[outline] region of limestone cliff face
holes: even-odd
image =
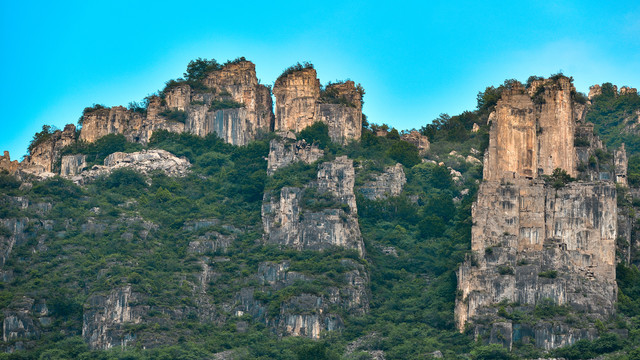
[[[248,61],[235,62],[211,73],[202,82],[203,88],[192,88],[188,83],[182,83],[165,90],[163,99],[156,96],[150,98],[146,113],[135,112],[120,106],[109,108],[87,108],[83,116],[83,124],[80,139],[91,143],[103,136],[110,134],[123,134],[129,141],[147,143],[154,131],[163,129],[172,132],[189,132],[196,135],[203,136],[215,132],[226,142],[236,145],[245,145],[259,134],[273,130],[273,115],[270,89],[258,83],[254,64]],[[171,120],[165,111],[177,111],[184,112],[186,116],[185,123]],[[237,103],[239,107],[222,109],[211,104],[220,103],[225,101]]]
[[[264,322],[282,336],[301,336],[318,339],[323,331],[330,331],[342,329],[344,325],[342,318],[334,309],[338,308],[352,315],[361,315],[367,313],[369,309],[369,298],[368,289],[369,277],[363,266],[350,259],[343,259],[340,265],[350,270],[343,274],[344,278],[340,287],[328,287],[323,295],[301,294],[293,297],[281,305],[277,314],[269,314],[266,306],[254,298],[254,289],[244,288],[236,297],[238,305],[235,310],[236,315],[250,314],[254,319]],[[289,269],[290,265],[288,261],[278,262],[264,262],[259,265],[256,278],[260,286],[257,290],[264,292],[269,292],[281,290],[300,282],[311,282],[315,280],[314,275],[306,275]]]
[[[274,139],[270,141],[270,149],[268,157],[268,162],[267,171],[268,175],[272,175],[279,169],[296,162],[301,161],[310,164],[320,159],[324,156],[324,151],[318,148],[318,146],[313,144],[309,144],[304,140],[296,141],[291,139],[284,138],[282,139]]]
[[[334,161],[321,164],[317,176],[317,181],[303,188],[287,187],[282,188],[278,194],[265,193],[262,209],[262,217],[266,242],[302,249],[320,250],[335,246],[343,247],[356,250],[364,257],[364,245],[361,238],[358,221],[356,216],[357,210],[353,189],[355,180],[353,161],[344,156],[336,158]],[[319,209],[316,202],[318,195],[329,199]]]
[[[0,157],[0,171],[4,170],[10,173],[14,173],[18,170],[19,164],[18,160],[11,161],[9,151],[4,151],[4,155]]]
[[[27,172],[37,174],[45,172],[49,173],[53,172],[54,163],[59,157],[60,151],[66,146],[70,145],[76,141],[76,130],[74,125],[70,124],[65,126],[64,131],[57,130],[47,139],[41,142],[31,149],[30,155],[26,156],[24,160],[21,164],[21,168]]]
[[[95,165],[89,170],[82,171],[86,166],[84,155],[65,156],[63,159],[63,175],[78,184],[84,184],[94,180],[101,176],[105,176],[118,169],[127,168],[132,169],[141,173],[147,175],[156,170],[160,170],[169,176],[185,176],[188,172],[191,165],[187,159],[183,158],[179,158],[164,150],[144,150],[139,152],[129,153],[117,152],[109,155],[105,160],[103,166]]]
[[[181,110],[182,103],[185,102],[184,109],[188,114],[185,126],[185,131],[201,136],[214,132],[227,142],[236,145],[244,145],[253,140],[261,133],[266,133],[273,130],[273,114],[270,88],[258,83],[254,63],[247,61],[242,61],[230,64],[217,71],[211,72],[203,82],[208,90],[204,91],[192,91],[188,102],[181,100],[186,97],[184,90],[178,97],[179,101],[167,101],[169,108]],[[240,107],[227,109],[218,109],[211,105],[218,101],[233,101]]]
[[[135,112],[121,106],[116,106],[109,108],[102,107],[85,109],[82,119],[82,127],[79,139],[88,142],[93,142],[102,137],[111,134],[122,134],[126,137],[128,141],[146,144],[151,137],[154,130],[158,130],[162,129],[173,132],[184,132],[184,124],[175,121],[171,121],[160,115],[160,113],[164,108],[161,104],[159,99],[152,98],[146,114]],[[175,103],[179,102],[176,98]]]
[[[126,324],[136,324],[142,322],[142,317],[147,311],[145,306],[136,305],[136,302],[140,299],[140,295],[133,292],[130,286],[116,289],[107,294],[101,295],[96,294],[90,297],[85,305],[85,310],[83,316],[82,336],[92,349],[108,349],[115,346],[126,347],[127,343],[134,339],[133,335],[127,333],[125,328]]]
[[[273,92],[276,98],[276,111],[275,130],[298,132],[316,122],[322,122],[328,125],[330,138],[337,143],[346,144],[349,140],[361,138],[362,125],[362,99],[353,81],[329,85],[321,92],[320,82],[316,76],[316,71],[310,67],[283,76],[276,81]]]
[[[568,78],[562,78],[536,81],[528,90],[516,83],[511,89],[506,89],[489,118],[491,122],[490,141],[485,159],[484,180],[496,180],[504,178],[524,177],[532,179],[542,175],[549,175],[557,168],[565,169],[572,176],[576,175],[574,139],[576,116],[578,106],[573,102],[571,93],[575,90]]]
[[[403,134],[401,137],[402,140],[414,144],[418,148],[420,156],[424,156],[430,148],[430,143],[427,137],[414,130],[407,134]],[[473,124],[476,126],[478,124]]]
[[[295,132],[299,132],[306,127],[312,125],[315,121],[316,104],[320,96],[320,82],[317,78],[315,69],[310,68],[293,72],[285,76],[278,79],[275,84],[273,90],[276,99],[275,120],[275,130],[291,130]]]
[[[471,324],[477,336],[490,333],[489,340],[510,347],[513,342],[530,336],[539,347],[547,349],[570,344],[582,338],[593,338],[597,333],[587,325],[580,329],[560,321],[560,325],[539,321],[535,326],[513,322],[498,312],[498,303],[507,304],[523,311],[531,311],[536,305],[549,303],[569,307],[591,318],[605,318],[613,314],[617,291],[615,276],[618,218],[615,183],[611,180],[571,182],[561,187],[549,185],[539,176],[552,173],[555,168],[560,168],[577,177],[576,163],[602,145],[588,125],[578,122],[581,110],[571,100],[572,87],[568,78],[535,82],[527,93],[520,85],[505,91],[491,116],[490,144],[485,157],[484,180],[478,191],[478,198],[472,209],[473,219],[471,253],[458,271],[458,296],[456,300],[456,319],[460,330]],[[574,146],[574,133],[581,138],[579,152]]]
[[[401,193],[406,182],[406,177],[402,165],[398,163],[394,166],[387,167],[384,172],[380,174],[360,188],[360,192],[368,199],[373,200],[384,198],[390,196],[397,196]]]

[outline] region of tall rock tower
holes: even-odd
[[[273,91],[276,98],[275,125],[275,130],[298,132],[316,122],[322,122],[328,125],[329,135],[334,142],[344,144],[353,139],[357,140],[361,137],[362,125],[362,96],[358,89],[353,81],[347,81],[335,84],[329,84],[325,89],[321,89],[320,82],[317,78],[315,68],[305,68],[285,73],[276,80]]]
[[[551,175],[557,167],[574,177],[578,176],[577,167],[578,157],[574,143],[574,135],[579,127],[584,107],[573,100],[574,89],[569,78],[557,76],[551,79],[536,81],[527,89],[518,83],[505,90],[491,115],[490,143],[486,153],[483,180],[478,192],[478,198],[472,209],[472,252],[458,270],[458,293],[455,312],[459,329],[472,328],[477,337],[486,336],[489,341],[510,347],[514,341],[532,339],[539,348],[549,349],[570,344],[582,338],[593,338],[597,335],[592,322],[613,315],[617,291],[615,280],[615,242],[617,234],[616,188],[613,181],[577,181],[565,183],[542,176]],[[532,323],[520,320],[512,314],[533,314],[537,305],[559,310],[568,306],[584,315],[587,326],[573,326],[569,320],[563,318],[552,321],[543,317]]]

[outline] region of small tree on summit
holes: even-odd
[[[219,70],[222,66],[214,59],[209,60],[207,59],[198,58],[189,62],[186,72],[183,75],[186,80],[191,81],[195,81],[203,79],[208,73],[212,71]]]

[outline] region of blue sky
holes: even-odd
[[[640,87],[640,1],[524,1],[360,2],[352,1],[288,2],[266,1],[149,2],[111,1],[107,2],[79,1],[5,1],[0,2],[0,31],[1,115],[0,150],[9,150],[15,160],[24,155],[30,139],[45,123],[61,128],[67,123],[76,123],[84,107],[97,103],[113,106],[139,100],[163,87],[164,81],[181,76],[190,60],[198,57],[215,58],[220,62],[242,56],[256,63],[258,77],[266,84],[272,83],[284,68],[298,61],[310,61],[315,64],[321,83],[348,78],[361,83],[366,90],[364,111],[372,122],[389,124],[400,129],[419,128],[443,113],[455,114],[474,109],[478,91],[509,78],[524,80],[530,75],[546,76],[561,71],[574,77],[577,90],[587,92],[590,85],[603,82]]]

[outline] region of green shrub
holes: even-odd
[[[303,129],[298,135],[298,139],[303,140],[310,144],[314,143],[323,149],[331,147],[333,144],[329,136],[329,132],[328,125],[319,121]]]
[[[405,141],[398,141],[394,142],[388,151],[388,156],[392,159],[404,165],[405,167],[410,168],[420,163],[421,161],[416,145],[409,143]]]
[[[559,273],[555,270],[546,270],[548,271],[543,271],[539,273],[538,274],[539,277],[546,278],[554,279],[557,278],[558,274]]]
[[[500,265],[497,270],[500,275],[514,275],[514,270],[511,266],[505,265]]]
[[[236,102],[237,101],[224,99],[224,100],[213,100],[209,110],[211,111],[215,111],[223,109],[238,108],[246,107],[245,106],[245,104]]]
[[[187,114],[185,111],[181,110],[171,110],[167,109],[159,113],[160,116],[164,116],[167,120],[172,121],[183,123],[185,123],[187,119]]]

